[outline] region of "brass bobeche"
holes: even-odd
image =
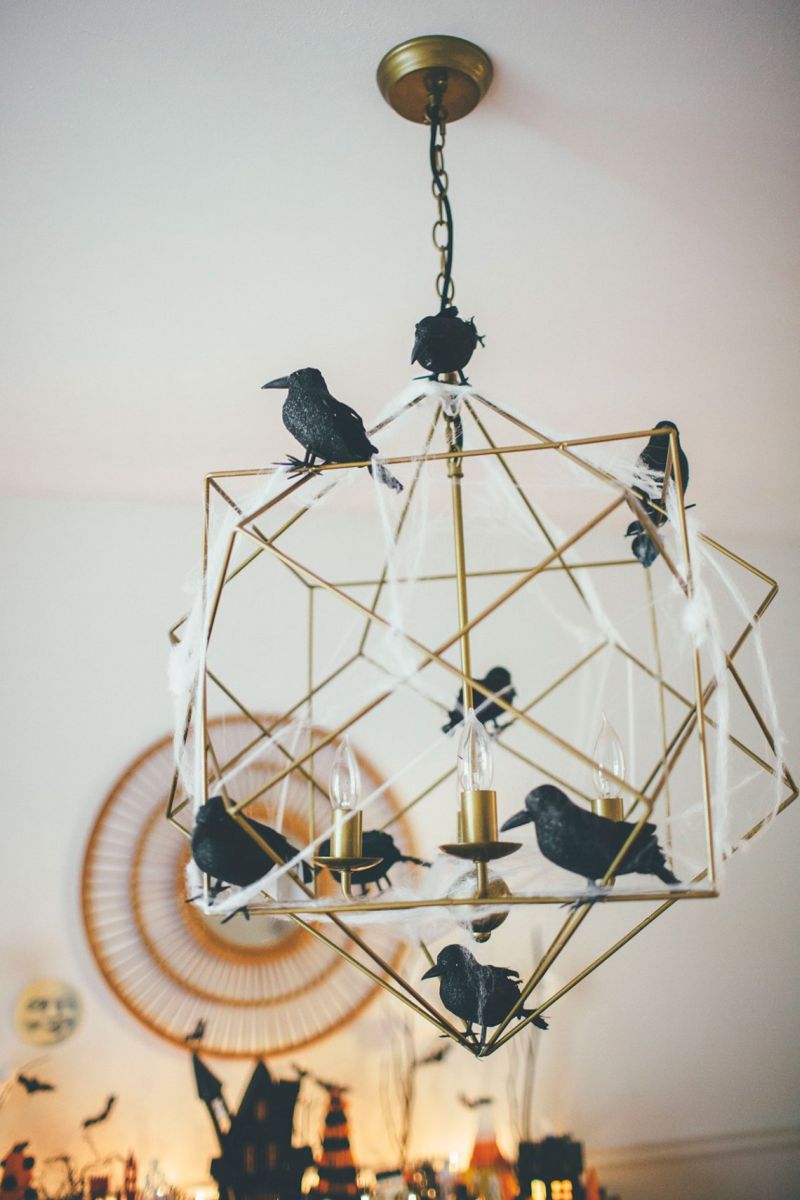
[[[451,856],[484,864],[509,855],[521,847],[520,842],[499,841],[495,790],[474,790],[460,793],[458,829],[459,842],[441,845],[440,849]]]
[[[599,797],[592,800],[592,811],[596,814],[607,818],[613,821],[621,821],[624,817],[624,802],[622,796],[613,796],[611,797]]]
[[[352,874],[369,869],[381,861],[379,857],[365,857],[362,853],[362,815],[360,811],[355,812],[338,808],[333,810],[333,822],[331,840],[331,854],[327,856],[314,856],[314,864],[339,873],[341,890],[347,898],[351,898]]]

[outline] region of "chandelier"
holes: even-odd
[[[481,49],[458,38],[414,38],[385,54],[377,74],[382,95],[401,116],[427,126],[438,262],[437,309],[416,323],[412,359],[426,371],[389,402],[371,428],[327,391],[348,386],[308,367],[268,380],[265,398],[281,393],[284,423],[306,452],[276,465],[210,474],[205,481],[202,574],[190,612],[172,628],[171,686],[176,700],[175,773],[166,816],[192,842],[186,897],[207,915],[294,923],[472,1054],[485,1058],[530,1024],[546,1028],[551,1007],[674,904],[717,896],[720,865],[798,796],[787,765],[758,626],[779,588],[768,575],[705,533],[685,499],[690,466],[674,422],[644,420],[636,430],[563,438],[520,410],[489,398],[469,383],[483,335],[455,306],[453,215],[444,152],[446,131],[480,102],[491,84],[492,63]],[[612,912],[617,916],[602,952],[557,977],[584,921]],[[375,828],[375,801],[390,787],[416,819],[420,845],[398,844],[392,819]],[[222,754],[216,731],[227,713],[250,723],[250,736],[234,754]],[[376,950],[376,934],[390,923],[410,947],[405,969]],[[554,925],[545,949],[522,971],[527,931],[535,914]],[[288,795],[304,798],[304,833],[285,836]],[[381,785],[363,794],[359,758],[377,756]],[[247,766],[268,754],[276,767],[249,793]],[[635,920],[617,928],[629,904]]]

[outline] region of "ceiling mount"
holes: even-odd
[[[448,123],[461,119],[474,109],[488,90],[493,76],[492,62],[479,46],[460,38],[444,35],[427,35],[408,40],[395,46],[385,54],[378,67],[377,81],[385,100],[403,117],[417,123],[425,123],[430,91],[428,80],[432,73],[447,72],[447,86],[444,99]]]

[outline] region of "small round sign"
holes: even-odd
[[[52,1045],[63,1041],[75,1031],[81,1017],[82,1005],[77,991],[70,985],[58,980],[48,979],[36,981],[26,986],[17,999],[14,1015],[14,1022],[17,1035],[26,1043],[37,1046]]]

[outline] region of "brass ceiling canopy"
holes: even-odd
[[[430,94],[429,80],[433,76],[444,74],[446,78],[445,103],[448,123],[461,119],[473,110],[487,92],[493,77],[493,67],[488,55],[478,46],[461,38],[444,35],[427,35],[408,40],[395,46],[384,55],[377,72],[378,85],[386,101],[403,117],[417,123],[425,123]]]

